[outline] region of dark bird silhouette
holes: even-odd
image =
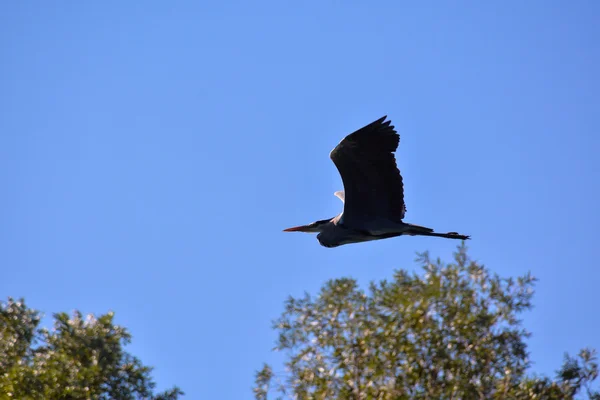
[[[346,244],[377,240],[406,235],[431,236],[465,240],[471,237],[454,232],[438,233],[430,228],[403,222],[406,211],[403,189],[403,180],[396,164],[394,153],[398,146],[400,138],[390,121],[384,122],[387,115],[346,136],[331,152],[330,157],[336,166],[343,181],[344,190],[333,193],[344,202],[343,212],[333,218],[317,221],[310,224],[285,229],[286,232],[301,232],[318,233],[317,238],[321,245],[328,247],[335,247]]]

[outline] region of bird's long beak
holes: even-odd
[[[298,226],[289,228],[282,230],[285,232],[313,232],[310,225],[301,225],[303,226]]]

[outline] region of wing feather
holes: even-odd
[[[343,181],[345,196],[343,222],[346,225],[359,227],[366,220],[377,218],[384,218],[400,222],[404,217],[406,211],[403,192],[403,180],[397,166],[394,154],[398,146],[400,138],[390,121],[384,122],[387,116],[385,116],[346,136],[330,153],[330,157],[336,166]]]

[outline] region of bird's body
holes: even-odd
[[[403,181],[396,164],[394,153],[399,143],[399,137],[390,121],[385,122],[386,116],[348,135],[331,151],[330,156],[341,175],[345,190],[334,194],[344,202],[344,209],[342,213],[331,219],[317,221],[311,224],[287,229],[284,231],[318,232],[317,238],[324,247],[336,247],[341,245],[382,239],[404,235],[416,235],[433,236],[466,240],[470,237],[453,232],[447,233],[436,233],[432,229],[402,222],[406,211],[403,190]]]

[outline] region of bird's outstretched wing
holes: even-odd
[[[385,116],[346,136],[330,153],[330,157],[336,166],[340,174],[344,185],[345,197],[343,219],[344,224],[350,226],[361,226],[362,222],[375,218],[384,218],[399,221],[403,219],[406,210],[404,202],[403,189],[403,181],[396,164],[394,153],[398,146],[400,138],[390,121],[384,122],[387,116]]]

